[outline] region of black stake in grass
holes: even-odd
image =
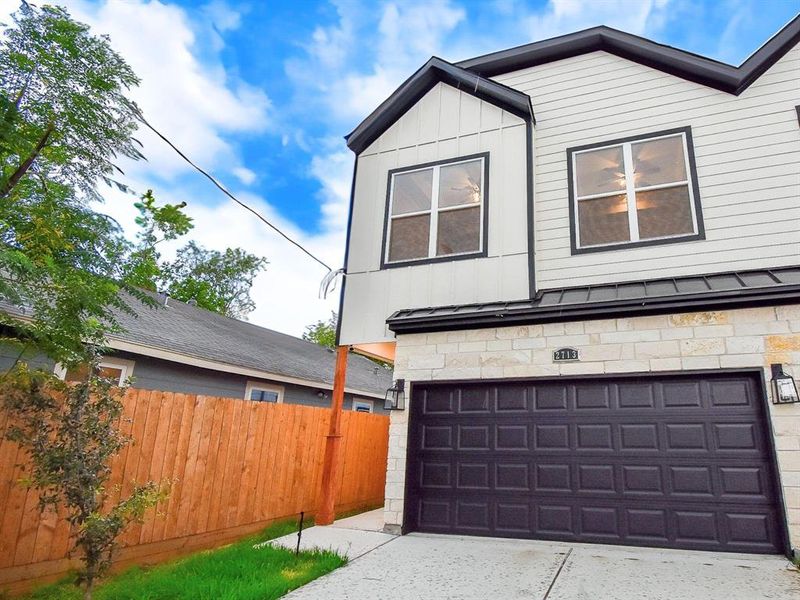
[[[301,539],[303,528],[304,516],[304,512],[301,512],[300,515],[298,531],[297,539],[296,556],[299,555]]]

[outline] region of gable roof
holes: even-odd
[[[165,354],[176,355],[172,360],[201,366],[211,363],[208,367],[231,372],[244,371],[251,376],[297,383],[332,389],[335,360],[335,352],[317,344],[250,323],[231,318],[170,298],[164,307],[162,295],[158,307],[146,306],[131,298],[128,303],[135,309],[136,315],[121,313],[116,316],[126,332],[109,336],[109,347],[165,359]],[[382,397],[392,384],[392,371],[362,356],[349,354],[346,389],[350,392]]]
[[[740,94],[781,57],[800,41],[800,14],[774,35],[738,67],[605,26],[601,26],[493,53],[459,62],[458,66],[485,77],[489,77],[542,64],[596,51],[605,51],[627,59],[703,85],[736,95]]]
[[[115,311],[115,316],[125,331],[108,336],[107,344],[112,349],[228,373],[235,373],[257,379],[265,379],[332,390],[335,361],[335,352],[311,342],[243,321],[231,318],[170,298],[164,307],[164,296],[147,292],[158,302],[158,306],[149,306],[126,294],[125,300],[136,314]],[[392,383],[392,371],[362,356],[351,353],[348,358],[346,392],[382,398]],[[0,299],[0,309],[23,318],[29,311]]]
[[[348,147],[357,154],[364,150],[440,81],[497,106],[528,121],[534,120],[529,95],[471,72],[437,57],[432,57],[349,134],[345,137]]]
[[[390,329],[396,333],[406,333],[554,322],[560,322],[707,310],[793,303],[800,300],[800,266],[764,269],[635,281],[613,284],[601,284],[541,290],[534,299],[511,302],[501,302],[400,310],[391,315],[387,321]]]
[[[345,138],[349,148],[358,155],[363,151],[438,82],[443,82],[502,108],[530,122],[535,122],[529,96],[488,78],[504,73],[596,51],[605,51],[627,59],[712,88],[736,95],[740,94],[771,66],[800,41],[800,14],[779,31],[738,67],[605,26],[600,26],[462,61],[454,64],[434,56],[401,85]]]

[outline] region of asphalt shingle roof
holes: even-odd
[[[119,322],[127,331],[110,337],[119,340],[187,355],[200,359],[316,382],[332,384],[335,362],[335,352],[311,342],[246,322],[234,319],[170,298],[163,307],[163,297],[159,297],[159,307],[150,307],[132,299],[128,302],[137,315],[118,314]],[[348,361],[346,388],[383,395],[392,382],[392,371],[364,357],[350,353]]]

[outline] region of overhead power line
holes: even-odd
[[[240,200],[230,192],[216,179],[210,174],[196,164],[171,141],[163,134],[153,126],[139,113],[139,120],[167,144],[185,161],[214,184],[223,193],[240,206],[250,212],[286,240],[298,248],[308,256],[331,272],[333,269],[320,259],[313,254],[301,244],[290,237],[275,225],[268,220],[256,210]]]

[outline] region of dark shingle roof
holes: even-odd
[[[130,343],[177,353],[205,360],[313,382],[332,384],[336,354],[331,350],[301,339],[243,321],[230,318],[170,298],[164,308],[162,297],[158,307],[148,307],[136,300],[128,300],[137,315],[119,314],[119,322],[127,331],[110,337]],[[362,356],[351,354],[348,361],[346,388],[382,395],[391,384],[392,372]]]
[[[397,333],[404,333],[536,323],[592,319],[738,307],[800,302],[800,266],[635,281],[613,284],[602,284],[541,290],[534,299],[514,302],[500,302],[401,310],[394,313],[387,321],[391,330]]]
[[[246,322],[226,317],[170,298],[164,308],[164,297],[153,294],[159,306],[149,306],[127,295],[126,302],[137,314],[117,313],[117,320],[127,331],[109,336],[110,347],[148,355],[148,349],[175,353],[219,365],[218,370],[225,371],[225,365],[261,372],[267,380],[269,374],[332,386],[335,363],[335,351],[298,338]],[[346,378],[346,389],[381,396],[392,384],[392,371],[362,356],[350,353]],[[0,310],[22,316],[30,311],[0,299]],[[137,349],[122,348],[115,340],[142,347]]]

